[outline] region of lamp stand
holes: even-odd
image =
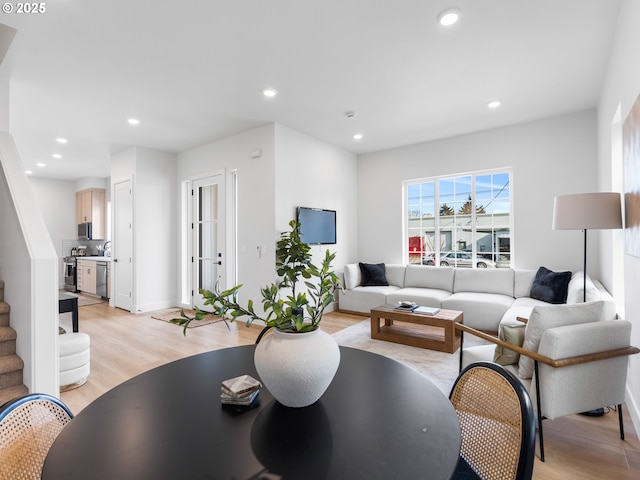
[[[587,230],[585,227],[584,232],[584,242],[583,265],[583,303],[586,303],[586,288],[587,254]],[[582,411],[582,415],[593,417],[598,417],[604,415],[604,408],[597,408],[591,411],[583,412]]]
[[[586,228],[582,231],[584,231],[584,241],[583,264],[583,303],[586,303],[586,281],[587,259],[587,230]]]

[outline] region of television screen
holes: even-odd
[[[298,207],[297,214],[297,220],[300,224],[300,230],[301,240],[308,244],[336,244],[336,211],[303,207]]]

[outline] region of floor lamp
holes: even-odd
[[[553,230],[584,230],[583,275],[583,301],[586,302],[587,242],[587,230],[614,229],[622,228],[621,201],[621,193],[609,192],[599,192],[595,193],[588,193],[556,196],[554,201]]]
[[[583,273],[583,302],[586,302],[587,252],[587,230],[610,229],[617,229],[622,228],[621,201],[621,194],[613,192],[590,193],[556,196],[554,201],[553,230],[584,230]],[[604,414],[604,408],[600,408],[582,413],[588,416],[600,416]]]

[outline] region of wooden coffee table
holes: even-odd
[[[460,347],[461,339],[461,331],[455,329],[455,322],[463,323],[463,311],[441,309],[437,314],[431,315],[398,310],[394,305],[385,304],[371,310],[371,338],[386,341],[444,352],[453,353]],[[394,322],[402,322],[406,325],[393,324]],[[407,325],[405,324],[414,324],[420,326]],[[383,326],[380,321],[384,320]]]

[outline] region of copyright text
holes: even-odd
[[[14,13],[17,14],[42,14],[46,12],[46,2],[21,3],[23,2],[14,3],[6,2],[2,4],[2,12],[6,14]]]

